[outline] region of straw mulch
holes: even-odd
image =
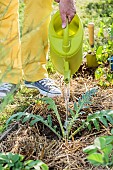
[[[54,134],[46,127],[43,124],[39,123],[32,127],[29,126],[29,122],[23,125],[19,121],[18,125],[18,129],[8,134],[6,138],[1,141],[0,146],[0,152],[12,152],[21,154],[25,155],[25,160],[32,159],[40,159],[48,164],[50,170],[102,170],[107,169],[102,167],[94,167],[87,162],[86,156],[83,152],[83,148],[93,143],[94,139],[98,136],[106,135],[110,135],[111,125],[107,128],[101,125],[101,131],[96,131],[94,127],[90,133],[87,129],[83,130],[75,136],[72,140],[68,141],[59,140],[55,134]],[[75,101],[77,101],[80,96],[88,90],[98,86],[96,80],[94,78],[94,69],[85,68],[85,70],[83,65],[80,69],[78,74],[73,76],[70,85],[70,100],[69,105],[72,109]],[[89,109],[84,110],[85,112],[94,114],[92,113],[99,110],[113,109],[113,96],[112,87],[102,88],[98,87],[98,91],[96,95],[92,100],[92,104]],[[39,114],[46,118],[48,111],[46,106],[42,104],[33,104],[25,111],[35,114]],[[58,110],[61,116],[61,120],[64,121],[65,119],[65,110],[66,112],[65,106],[64,97],[54,99],[55,103],[57,104]],[[54,77],[61,86],[63,92],[64,90],[63,77],[56,74]],[[56,118],[52,111],[49,111],[49,114],[51,114],[53,119],[53,124],[59,126]],[[75,125],[76,128],[79,125]]]

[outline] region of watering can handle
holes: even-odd
[[[63,34],[63,44],[62,49],[63,47],[64,52],[67,52],[65,53],[69,52],[70,48],[69,33],[69,28],[68,19],[67,21],[67,25],[65,29],[64,27]]]

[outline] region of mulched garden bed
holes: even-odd
[[[83,152],[83,148],[87,146],[92,144],[97,136],[110,135],[111,125],[107,128],[101,125],[101,130],[97,131],[94,127],[91,132],[87,129],[83,130],[75,136],[75,138],[69,141],[64,141],[57,138],[57,136],[41,123],[36,124],[32,127],[29,126],[29,123],[25,123],[23,126],[19,121],[18,126],[15,121],[12,126],[16,124],[15,130],[11,131],[1,140],[0,147],[0,152],[9,152],[18,153],[24,155],[26,160],[31,159],[40,159],[48,165],[50,170],[104,170],[107,168],[99,167],[94,167],[86,161],[86,156]],[[72,77],[70,84],[70,98],[69,105],[72,109],[75,101],[77,101],[80,96],[88,90],[92,88],[97,87],[97,82],[94,78],[94,69],[88,68],[83,64],[80,68],[78,73]],[[112,87],[103,88],[98,86],[98,91],[96,95],[92,99],[92,104],[89,109],[84,110],[85,112],[90,113],[94,113],[95,111],[113,109],[113,91]],[[32,104],[26,110],[27,112],[40,115],[46,118],[48,111],[46,106],[42,104]],[[61,120],[64,121],[65,119],[65,114],[66,110],[65,108],[64,95],[63,97],[54,99],[61,117]],[[61,86],[63,92],[64,90],[63,77],[55,73],[54,77]],[[53,119],[53,124],[59,126],[56,118],[52,111],[49,111]]]

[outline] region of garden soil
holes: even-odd
[[[5,138],[3,138],[0,144],[0,152],[10,152],[17,153],[21,154],[25,156],[25,160],[34,159],[34,160],[39,159],[43,161],[48,165],[50,170],[104,170],[108,168],[100,167],[95,167],[88,163],[86,156],[83,152],[83,148],[89,145],[93,144],[94,140],[97,136],[110,135],[111,126],[110,123],[108,128],[104,127],[100,122],[100,130],[98,131],[93,127],[91,131],[85,129],[76,134],[75,137],[68,141],[59,140],[56,135],[49,129],[41,123],[36,123],[33,127],[29,126],[29,123],[21,124],[21,122],[18,122],[18,128],[7,134]],[[98,86],[98,82],[94,79],[94,75],[95,69],[88,68],[84,63],[80,68],[78,72],[72,78],[70,84],[70,97],[69,106],[72,110],[75,102],[77,102],[79,97],[88,90],[95,87],[98,87],[98,90],[96,94],[92,99],[92,103],[90,107],[83,110],[86,114],[81,115],[81,119],[85,119],[87,114],[93,114],[95,112],[100,110],[104,110],[113,109],[113,91],[112,87],[106,87],[108,88]],[[48,114],[51,114],[53,121],[53,125],[59,126],[56,118],[53,112],[48,110],[45,104],[38,103],[36,104],[31,104],[26,110],[26,112],[31,113],[36,115],[38,114],[46,118]],[[65,107],[64,96],[60,98],[55,98],[54,100],[58,108],[59,113],[61,117],[62,123],[65,119],[65,115],[66,111]],[[61,87],[64,92],[64,85],[63,76],[56,74],[52,75],[56,81]],[[79,122],[75,124],[76,129],[79,125]],[[40,94],[36,95],[40,98]],[[12,126],[17,122],[15,122],[10,126]]]

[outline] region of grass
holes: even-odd
[[[5,126],[5,123],[8,118],[13,114],[20,111],[20,112],[25,110],[28,106],[36,101],[37,95],[36,90],[29,89],[22,86],[21,86],[19,90],[18,88],[18,91],[14,97],[12,102],[7,105],[0,114],[0,133],[4,130]],[[1,103],[0,107],[1,109],[1,105],[2,105]],[[10,103],[10,98],[9,101]]]

